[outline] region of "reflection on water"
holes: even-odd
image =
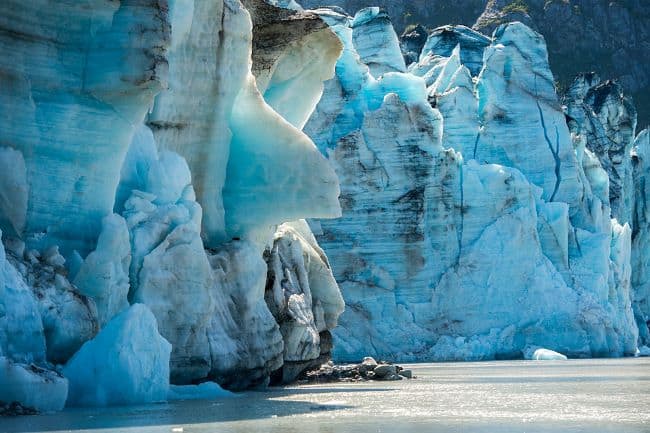
[[[264,392],[248,392],[236,397],[210,401],[197,401],[123,408],[68,410],[58,414],[16,418],[0,418],[0,432],[34,432],[85,431],[113,433],[169,432],[176,431],[204,433],[265,432],[273,433],[334,432],[364,433],[377,432],[420,433],[477,432],[573,432],[650,433],[650,359],[635,359],[562,361],[520,361],[476,363],[419,364],[411,366],[418,378],[410,381],[351,384],[334,384],[274,389]]]

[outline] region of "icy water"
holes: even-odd
[[[375,382],[356,384],[330,384],[282,388],[263,392],[249,392],[239,396],[215,401],[198,401],[101,410],[68,410],[58,414],[6,419],[0,419],[0,432],[108,432],[112,433],[175,432],[217,433],[246,432],[300,433],[307,432],[351,432],[358,433],[381,432],[400,433],[423,432],[437,433],[466,432],[496,433],[501,432],[575,432],[650,433],[650,358],[634,359],[562,361],[526,361],[471,363],[420,364],[410,366],[418,378],[396,382]]]

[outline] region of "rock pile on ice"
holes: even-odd
[[[643,283],[631,284],[644,274],[630,265],[647,257],[642,247],[631,248],[633,236],[642,246],[645,227],[630,217],[639,189],[630,183],[634,163],[642,174],[642,157],[631,155],[635,112],[614,84],[585,83],[574,86],[563,109],[556,92],[543,37],[519,22],[499,27],[490,38],[463,26],[447,26],[433,31],[408,73],[377,70],[378,58],[391,59],[393,29],[383,24],[374,28],[390,34],[357,43],[354,23],[381,14],[370,8],[348,18],[337,10],[320,9],[320,13],[346,45],[332,80],[326,83],[323,97],[305,128],[340,176],[343,218],[320,222],[317,238],[329,258],[348,307],[334,333],[335,359],[354,360],[365,354],[397,360],[476,360],[520,356],[527,346],[552,347],[573,357],[634,355],[637,344],[637,324],[645,321]],[[372,65],[365,64],[368,51],[373,53]]]
[[[331,361],[320,366],[320,368],[308,372],[299,378],[299,383],[317,383],[340,382],[354,382],[374,380],[381,381],[393,381],[413,378],[412,371],[391,363],[382,361],[378,362],[373,357],[365,357],[361,363],[355,364],[335,364]]]
[[[329,359],[332,330],[344,304],[328,261],[304,221],[305,217],[329,218],[340,215],[337,175],[302,129],[321,96],[324,81],[332,77],[342,44],[317,14],[279,9],[260,0],[226,0],[158,2],[121,1],[81,5],[70,3],[43,6],[10,0],[0,4],[0,67],[5,85],[0,85],[0,151],[0,315],[0,401],[42,411],[57,410],[67,405],[109,405],[163,401],[169,398],[214,397],[222,386],[238,389],[268,383],[272,374],[289,381],[311,364]],[[278,108],[270,108],[263,95]]]

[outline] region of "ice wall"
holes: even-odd
[[[647,181],[650,175],[650,129],[645,129],[636,137],[632,151],[632,156],[634,176],[634,198],[633,221],[632,268],[633,269],[632,278],[634,309],[635,316],[639,327],[640,345],[650,345],[650,258],[647,247],[650,243],[650,209],[647,205],[650,201],[650,191]]]
[[[334,335],[334,356],[341,360],[356,360],[368,353],[378,357],[407,360],[474,360],[522,356],[525,347],[547,347],[575,357],[634,355],[638,333],[631,308],[630,226],[611,218],[609,176],[596,155],[571,132],[555,90],[542,37],[520,23],[501,26],[490,39],[464,27],[444,27],[431,33],[417,63],[410,65],[408,73],[374,71],[363,62],[368,40],[358,48],[352,23],[373,12],[365,10],[354,18],[323,8],[320,12],[346,45],[334,79],[327,83],[325,93],[305,129],[334,166],[341,181],[342,219],[320,222],[319,241],[329,258],[348,306]],[[392,50],[381,42],[392,35],[375,39],[374,52],[391,59]]]
[[[338,180],[334,171],[301,128],[320,98],[324,81],[332,77],[342,44],[316,14],[280,9],[260,1],[216,0],[137,1],[76,3],[43,1],[27,4],[11,1],[0,4],[0,108],[0,227],[3,241],[0,263],[0,398],[40,410],[55,410],[67,405],[110,405],[165,401],[171,385],[214,381],[235,390],[268,383],[271,376],[291,381],[306,367],[329,356],[332,330],[344,305],[326,258],[301,217],[329,218],[340,215]],[[293,286],[279,286],[280,275],[296,275]],[[288,294],[268,299],[268,290]],[[278,107],[276,111],[263,100],[263,93]],[[304,96],[300,104],[289,104],[299,95]]]
[[[0,92],[0,128],[2,132],[1,146],[19,152],[15,157],[25,163],[12,164],[14,190],[17,215],[3,216],[3,232],[23,237],[30,248],[44,249],[56,244],[68,258],[74,249],[85,255],[93,248],[101,227],[101,220],[112,208],[121,165],[135,127],[142,120],[154,97],[165,85],[167,66],[165,55],[171,28],[161,1],[92,2],[88,3],[67,2],[60,4],[45,0],[26,2],[12,0],[1,2],[0,26],[3,30],[0,45],[3,76]]]

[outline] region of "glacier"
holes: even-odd
[[[343,301],[328,261],[303,218],[331,218],[340,215],[338,178],[302,128],[318,102],[326,80],[332,77],[342,47],[337,37],[315,13],[284,10],[259,0],[137,1],[56,4],[43,0],[26,5],[12,0],[0,5],[0,66],[4,78],[0,90],[0,226],[3,240],[0,254],[0,400],[47,412],[69,406],[104,406],[228,395],[222,388],[237,389],[293,380],[307,367],[330,359],[332,330],[343,309]],[[279,107],[275,111],[263,97]],[[302,104],[292,103],[300,95]]]
[[[0,232],[0,400],[45,412],[72,406],[105,406],[224,396],[238,390],[288,382],[331,359],[356,362],[366,356],[403,361],[429,361],[612,356],[633,356],[650,344],[650,282],[648,189],[649,130],[636,135],[636,111],[617,83],[581,74],[561,99],[556,90],[543,37],[519,22],[502,25],[489,37],[463,26],[442,26],[402,47],[385,10],[370,7],[350,16],[336,7],[305,11],[294,0],[158,0],[84,3],[6,0],[0,7]]]
[[[304,129],[335,168],[341,182],[342,219],[317,221],[317,239],[330,260],[347,306],[334,333],[334,358],[353,361],[367,355],[404,361],[501,359],[524,356],[527,347],[544,347],[574,357],[634,355],[639,341],[639,326],[648,316],[635,261],[645,256],[642,228],[631,219],[638,187],[632,186],[633,147],[636,112],[613,83],[601,90],[597,81],[574,85],[561,102],[555,88],[543,37],[519,22],[502,25],[489,37],[462,26],[446,26],[432,31],[417,57],[407,51],[407,72],[377,68],[369,54],[391,60],[394,31],[389,25],[375,26],[391,34],[358,43],[354,37],[354,23],[379,14],[371,7],[350,18],[337,9],[317,9],[346,45],[332,80],[326,83],[323,97]]]

